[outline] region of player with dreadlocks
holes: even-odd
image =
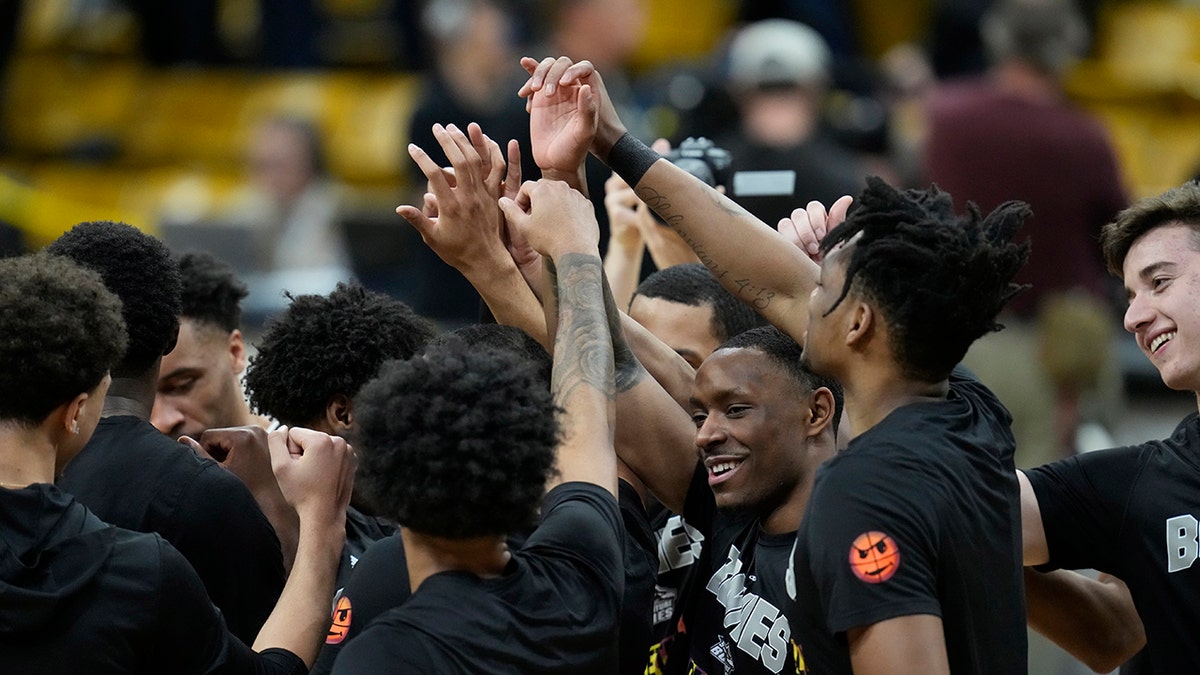
[[[975,339],[998,328],[994,317],[1018,288],[1011,281],[1027,257],[1027,247],[1009,241],[1029,213],[1023,205],[1007,204],[983,219],[974,209],[964,218],[953,216],[949,196],[937,191],[901,193],[872,179],[851,219],[825,236],[827,227],[843,222],[850,199],[837,200],[829,214],[815,201],[779,226],[796,230],[804,252],[726,198],[662,158],[626,132],[592,64],[562,58],[522,62],[531,75],[520,95],[557,87],[576,96],[554,100],[558,128],[554,148],[585,147],[611,167],[694,249],[701,261],[724,286],[804,345],[804,355],[813,372],[841,380],[853,437],[844,451],[819,470],[796,544],[795,573],[787,585],[804,609],[792,619],[798,641],[797,671],[834,673],[1026,673],[1020,513],[1009,414],[990,391],[955,366]],[[762,648],[767,638],[752,620],[730,649]],[[730,589],[737,587],[741,569],[728,570]],[[819,268],[805,253],[826,253]],[[738,613],[755,610],[728,598]]]

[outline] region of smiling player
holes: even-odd
[[[1115,575],[1126,583],[1145,626],[1147,672],[1166,673],[1200,672],[1200,645],[1195,638],[1195,627],[1200,624],[1200,525],[1200,421],[1194,412],[1182,421],[1169,439],[1090,453],[1033,469],[1021,480],[1025,564],[1068,569],[1092,568]],[[1189,343],[1200,338],[1200,185],[1193,182],[1132,205],[1103,230],[1102,243],[1109,270],[1123,279],[1130,302],[1123,321],[1170,389],[1200,393],[1200,351]]]

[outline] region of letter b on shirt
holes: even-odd
[[[1168,563],[1168,572],[1172,573],[1190,568],[1200,555],[1200,542],[1197,537],[1200,533],[1200,524],[1195,517],[1185,514],[1170,518],[1166,522],[1166,532]]]

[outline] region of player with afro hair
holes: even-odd
[[[352,423],[353,400],[362,386],[376,375],[381,365],[388,360],[408,358],[422,349],[437,332],[433,323],[415,313],[407,304],[353,283],[339,283],[335,290],[326,296],[304,295],[293,297],[286,312],[269,323],[246,374],[246,387],[251,403],[260,414],[269,415],[284,424],[305,426],[338,435],[347,435]]]
[[[52,411],[81,393],[94,390],[125,353],[127,338],[120,301],[106,289],[100,276],[65,259],[45,254],[0,260],[0,276],[6,280],[0,287],[0,363],[6,364],[0,372],[0,419],[30,425],[39,424]]]
[[[93,221],[78,224],[47,247],[47,252],[69,258],[80,265],[99,272],[107,288],[122,300],[123,314],[129,336],[127,349],[123,359],[113,370],[113,377],[141,377],[174,345],[178,330],[180,310],[181,280],[177,265],[165,244],[127,224],[108,221]]]
[[[466,538],[525,531],[534,523],[547,479],[553,468],[559,432],[551,393],[530,361],[503,349],[470,347],[464,341],[450,340],[414,359],[386,363],[378,378],[363,388],[358,397],[358,427],[354,445],[371,450],[361,454],[360,484],[381,512],[404,526],[439,537]]]

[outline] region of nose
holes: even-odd
[[[1124,316],[1124,326],[1127,331],[1135,334],[1149,326],[1152,322],[1154,318],[1154,312],[1148,300],[1141,296],[1136,295],[1131,298]]]
[[[716,415],[708,415],[697,430],[696,438],[695,442],[697,447],[702,450],[718,446],[726,439],[726,434],[723,426]]]
[[[151,413],[151,424],[162,433],[169,434],[174,429],[178,428],[184,420],[184,415],[175,407],[168,404],[163,401],[162,397],[157,397]]]

